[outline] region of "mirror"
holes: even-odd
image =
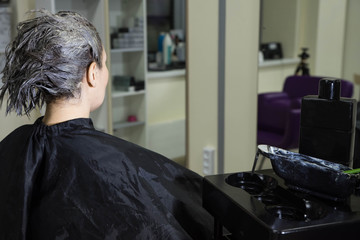
[[[295,0],[297,1],[275,0],[262,1],[260,35],[261,43],[272,42],[280,42],[283,50],[283,58],[279,59],[271,59],[265,60],[259,64],[258,93],[271,92],[278,92],[282,91],[284,81],[287,76],[294,75],[297,66],[300,61],[299,55],[302,53],[301,48],[306,47],[310,56],[308,63],[310,70],[310,75],[322,77],[332,77],[347,80],[354,83],[354,77],[359,71],[358,67],[360,60],[360,45],[359,47],[360,35],[357,25],[360,19],[358,15],[360,8],[360,2],[355,0],[343,1]],[[352,98],[358,98],[358,86],[356,85]]]
[[[147,43],[148,61],[147,84],[147,143],[147,147],[183,165],[186,165],[185,160],[185,121],[185,90],[186,86],[185,73],[185,46],[186,42],[185,9],[185,0],[147,0]]]

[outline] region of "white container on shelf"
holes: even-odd
[[[170,36],[167,32],[163,40],[163,59],[164,65],[168,65],[171,64],[172,46],[172,41]]]

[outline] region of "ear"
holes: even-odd
[[[96,87],[97,77],[97,72],[98,70],[96,62],[92,62],[88,68],[87,70],[86,77],[87,84],[91,87]]]

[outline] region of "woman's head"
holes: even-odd
[[[6,50],[6,62],[3,72],[3,86],[0,93],[1,103],[6,92],[10,93],[7,103],[7,112],[15,110],[18,115],[27,114],[37,106],[41,106],[44,102],[49,103],[59,99],[67,99],[80,96],[81,88],[81,82],[89,66],[94,62],[99,68],[103,68],[103,47],[98,33],[92,24],[86,19],[80,15],[74,12],[64,11],[53,14],[47,12],[41,11],[41,16],[19,23],[18,28],[18,33],[12,43],[10,43]]]

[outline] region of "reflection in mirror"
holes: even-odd
[[[269,51],[269,50],[274,52],[282,50],[283,55],[279,58],[293,58],[296,54],[298,50],[297,47],[298,42],[297,38],[298,34],[298,11],[297,7],[298,5],[297,1],[277,0],[273,0],[267,1],[261,0],[260,34],[260,44],[265,45],[264,48]],[[276,54],[270,54],[268,59],[276,59],[278,55]],[[273,45],[277,42],[277,46]]]
[[[283,59],[279,60],[275,59],[269,59],[259,63],[258,88],[259,93],[278,92],[282,91],[286,77],[294,74],[303,55],[302,48],[308,48],[306,53],[310,55],[308,59],[308,65],[312,76],[341,78],[354,83],[354,74],[359,73],[360,51],[360,40],[358,28],[360,6],[360,2],[356,0],[342,1],[330,0],[326,1],[316,0],[296,0],[292,1],[280,0],[262,0],[261,11],[260,43],[281,43],[283,54]],[[355,91],[352,98],[358,97],[358,87],[355,83]]]
[[[185,67],[185,34],[186,30],[185,23],[185,0],[149,0],[147,3],[147,41],[149,69],[151,71],[181,69]]]
[[[185,0],[147,0],[147,47],[148,53],[147,92],[147,147],[152,150],[161,154],[183,165],[186,165],[185,160],[185,121],[185,91],[186,87],[185,72],[185,45],[186,41],[185,12]]]

